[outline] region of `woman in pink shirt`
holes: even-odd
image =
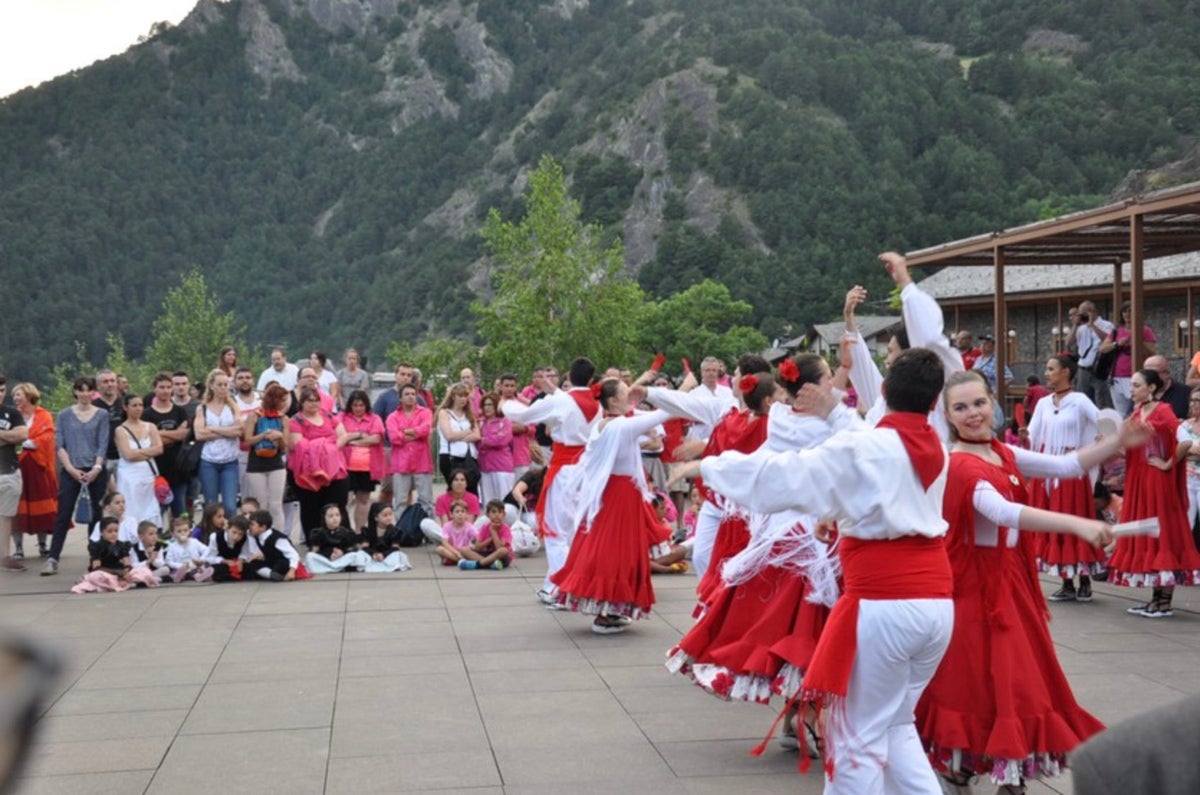
[[[360,531],[366,524],[371,494],[384,476],[385,468],[383,445],[384,426],[378,415],[372,412],[368,395],[364,390],[354,390],[348,397],[345,412],[339,415],[346,434],[346,442],[341,449],[348,473],[348,488],[354,498],[354,509],[351,518],[353,530]]]
[[[387,416],[386,433],[391,445],[391,453],[389,470],[392,474],[393,506],[399,514],[408,503],[411,493],[415,488],[418,494],[418,499],[428,513],[433,513],[432,480],[432,462],[429,445],[429,439],[433,422],[432,410],[417,404],[417,388],[407,383],[400,389],[400,407]]]
[[[479,500],[485,504],[492,500],[502,500],[512,489],[514,482],[513,430],[511,421],[504,417],[499,407],[499,396],[494,393],[488,393],[481,400],[480,440],[477,444],[481,474]]]

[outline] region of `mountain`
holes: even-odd
[[[203,0],[179,26],[158,25],[137,47],[85,69],[0,101],[0,365],[11,377],[41,378],[83,341],[99,357],[108,332],[120,332],[133,356],[141,353],[165,292],[196,266],[258,344],[286,342],[294,349],[357,345],[379,359],[389,340],[474,333],[469,303],[489,288],[477,229],[490,206],[514,218],[528,169],[547,151],[563,162],[586,216],[623,238],[629,267],[653,296],[665,297],[711,276],[755,306],[755,321],[769,337],[837,311],[846,288],[856,280],[885,293],[873,253],[928,245],[1098,203],[1132,170],[1156,169],[1182,158],[1200,132],[1200,4],[1192,0],[986,0],[967,4],[941,0],[644,0],[624,2],[590,0]]]

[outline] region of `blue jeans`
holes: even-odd
[[[227,517],[233,517],[236,512],[239,487],[239,473],[238,460],[235,458],[229,462],[219,463],[213,463],[202,459],[199,468],[199,475],[206,505],[216,501],[219,492]]]

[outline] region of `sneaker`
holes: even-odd
[[[604,617],[597,617],[591,626],[592,632],[596,634],[605,635],[617,634],[623,632],[627,629],[627,625],[617,621],[606,620]]]
[[[1144,604],[1132,606],[1126,609],[1126,613],[1134,615],[1142,615],[1151,608],[1153,603]]]
[[[13,556],[5,558],[0,562],[0,570],[11,572],[23,572],[28,569],[15,554]]]
[[[42,567],[40,573],[41,576],[50,576],[58,574],[58,561],[53,558],[48,558]]]
[[[1076,600],[1080,602],[1091,602],[1093,595],[1090,581],[1085,581],[1081,582],[1076,593]]]
[[[550,611],[562,611],[567,610],[566,606],[556,601],[545,604],[545,608]]]
[[[1155,619],[1173,617],[1174,614],[1169,605],[1157,605],[1152,603],[1143,607],[1138,614],[1144,617]]]
[[[272,571],[269,576],[270,581],[275,582],[284,582],[284,575],[278,572]]]
[[[11,558],[15,560],[23,560],[25,556],[24,555],[23,548],[18,547],[14,551]]]
[[[475,560],[462,559],[459,560],[457,565],[460,570],[474,570],[479,566]]]
[[[494,570],[503,570],[505,566],[503,562],[499,560],[496,560],[491,563],[489,567]]]
[[[544,589],[542,589],[536,592],[536,598],[544,605],[549,606],[557,603],[557,599],[553,593]]]
[[[800,745],[794,724],[789,720],[784,722],[779,741],[779,746],[786,750],[798,750]]]
[[[1064,586],[1050,595],[1047,600],[1054,602],[1071,601],[1077,600],[1077,592],[1073,586],[1069,587]]]

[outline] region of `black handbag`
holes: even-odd
[[[181,443],[176,454],[174,471],[177,479],[180,483],[186,483],[196,476],[199,470],[204,442],[193,440],[187,440]]]

